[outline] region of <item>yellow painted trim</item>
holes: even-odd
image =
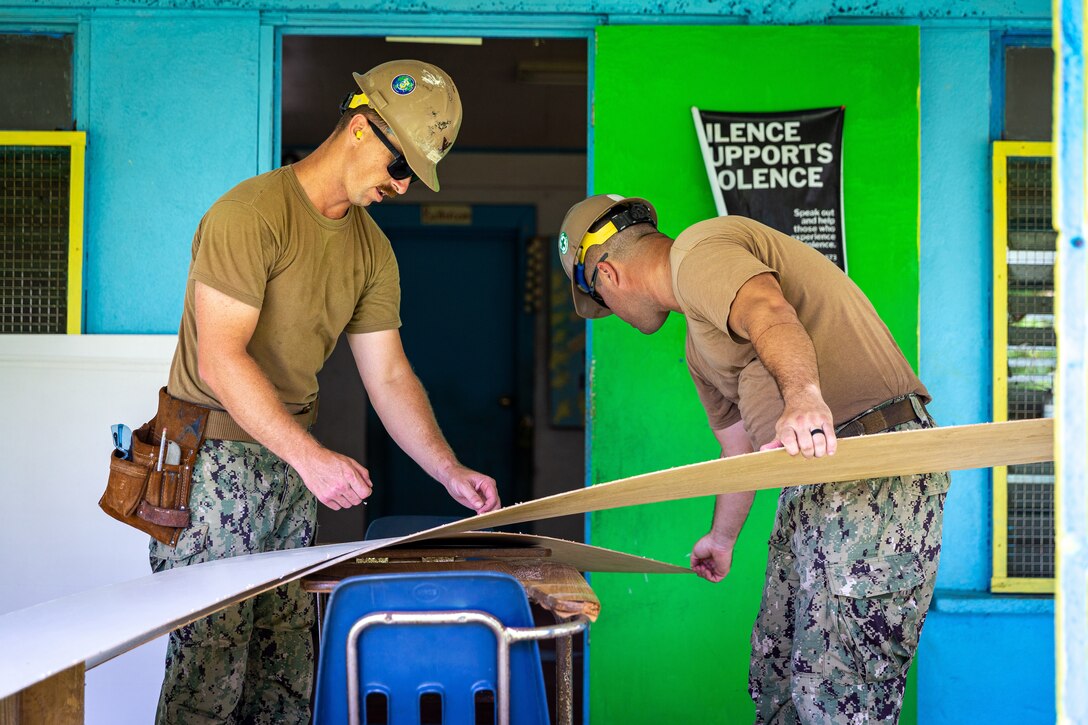
[[[66,330],[68,334],[80,334],[82,330],[82,286],[85,178],[85,134],[81,133],[81,142],[71,144],[69,212],[69,239],[67,293],[67,315]]]
[[[9,146],[86,146],[86,133],[77,131],[0,131],[0,145]]]
[[[69,226],[67,289],[67,309],[66,330],[67,334],[80,334],[82,330],[82,278],[84,217],[86,133],[77,131],[65,132],[35,131],[0,131],[0,146],[33,146],[70,147]]]
[[[1042,578],[1003,578],[999,580],[995,577],[991,584],[991,591],[997,593],[1055,594],[1055,580]]]
[[[1007,313],[1008,293],[1007,162],[1010,157],[1053,157],[1053,144],[1046,142],[999,141],[993,143],[993,325],[993,421],[1004,421],[1008,419],[1008,324]],[[993,552],[991,588],[993,592],[1020,593],[1054,593],[1054,580],[1008,577],[1007,561],[1008,557],[1008,492],[1006,467],[994,467],[992,478],[992,543]]]
[[[1008,143],[995,141],[993,152],[993,318],[992,330],[993,344],[993,418],[994,422],[1007,420],[1007,296],[1008,292],[1007,269],[1007,175]],[[1007,580],[1007,467],[994,467],[992,476],[993,516],[992,546],[993,552],[991,589],[996,589],[999,583]]]

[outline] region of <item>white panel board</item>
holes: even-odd
[[[93,335],[0,335],[0,398],[6,407],[0,419],[0,446],[5,462],[0,468],[0,491],[5,511],[15,512],[0,529],[0,573],[6,585],[0,589],[0,614],[63,595],[148,574],[147,536],[108,517],[96,506],[105,486],[111,447],[110,424],[123,422],[135,428],[154,415],[158,389],[165,384],[177,336]]]
[[[390,540],[379,540],[361,548],[358,543],[333,545],[249,555],[175,569],[74,594],[0,616],[0,699],[54,674],[84,661],[88,669],[198,618],[237,601],[278,586],[321,563],[331,563],[343,555],[377,548]]]
[[[0,527],[0,614],[84,590],[148,575],[147,536],[110,519],[96,507],[105,484],[110,443],[109,425],[119,422],[138,426],[153,415],[159,388],[165,383],[177,336],[169,335],[0,335],[0,398],[6,406],[0,421],[0,447],[6,463],[0,469],[0,488],[4,511],[19,512]],[[88,725],[151,722],[162,676],[165,644],[159,639],[86,674],[85,714]]]

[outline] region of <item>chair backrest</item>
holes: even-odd
[[[365,629],[359,637],[358,672],[362,723],[386,722],[390,725],[420,724],[421,698],[442,698],[442,725],[474,725],[478,693],[489,691],[497,695],[496,638],[490,629],[480,624],[380,625]],[[392,574],[354,577],[343,580],[332,593],[325,615],[319,658],[314,714],[317,725],[348,723],[347,638],[352,626],[365,615],[383,612],[424,612],[483,611],[497,618],[507,627],[532,627],[533,623],[524,589],[511,575],[494,572],[437,572],[421,574]],[[519,642],[510,646],[510,722],[514,725],[547,725],[549,720],[539,653],[536,642]],[[387,720],[376,720],[374,714],[383,698]]]
[[[451,516],[405,515],[391,515],[376,518],[369,523],[365,535],[365,540],[372,540],[405,536],[452,522],[461,519]]]

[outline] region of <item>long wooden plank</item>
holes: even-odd
[[[181,568],[55,600],[0,616],[0,699],[81,662],[92,667],[186,623],[320,569],[387,546],[448,536],[457,532],[611,508],[747,490],[874,477],[1039,462],[1053,460],[1053,423],[1045,419],[900,432],[841,440],[836,456],[814,459],[793,458],[779,449],[649,473],[516,505],[401,538],[258,554]]]
[[[553,562],[566,564],[581,572],[674,573],[690,573],[690,569],[659,561],[608,549],[551,537],[516,533],[471,531],[467,533],[460,532],[438,533],[425,537],[428,546],[452,543],[462,546],[512,547],[517,544],[531,552],[535,548],[545,548],[550,552],[547,559]],[[464,519],[474,523],[481,517]],[[408,536],[403,541],[407,544]]]
[[[812,459],[793,457],[781,449],[693,464],[639,475],[515,505],[425,531],[404,541],[429,538],[470,528],[491,527],[626,506],[752,490],[880,477],[1053,461],[1053,419],[1034,419],[885,433],[839,440],[836,455]]]
[[[13,694],[63,670],[85,663],[89,669],[174,629],[233,604],[326,567],[401,543],[405,539],[386,539],[253,554],[174,569],[64,597],[0,616],[0,699]],[[661,573],[688,572],[684,568],[615,551],[545,537],[493,532],[475,532],[442,538],[467,544],[485,542],[501,546],[542,546],[551,550],[550,560],[565,563],[580,570]]]

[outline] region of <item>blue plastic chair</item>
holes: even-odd
[[[442,725],[474,725],[479,693],[494,693],[495,723],[506,723],[502,710],[502,680],[498,654],[509,641],[509,722],[515,725],[547,725],[549,719],[537,639],[570,634],[585,627],[583,622],[534,629],[525,591],[515,578],[499,572],[450,572],[391,574],[347,578],[334,589],[326,612],[320,650],[314,712],[316,725],[376,722],[367,708],[386,710],[389,725],[420,724],[421,698],[441,698]],[[399,617],[459,619],[459,623],[399,623]],[[357,655],[349,660],[354,635],[357,639]],[[356,709],[348,705],[354,689]]]
[[[365,534],[365,540],[372,540],[405,536],[459,520],[461,518],[449,516],[406,515],[390,515],[377,518],[370,522]]]

